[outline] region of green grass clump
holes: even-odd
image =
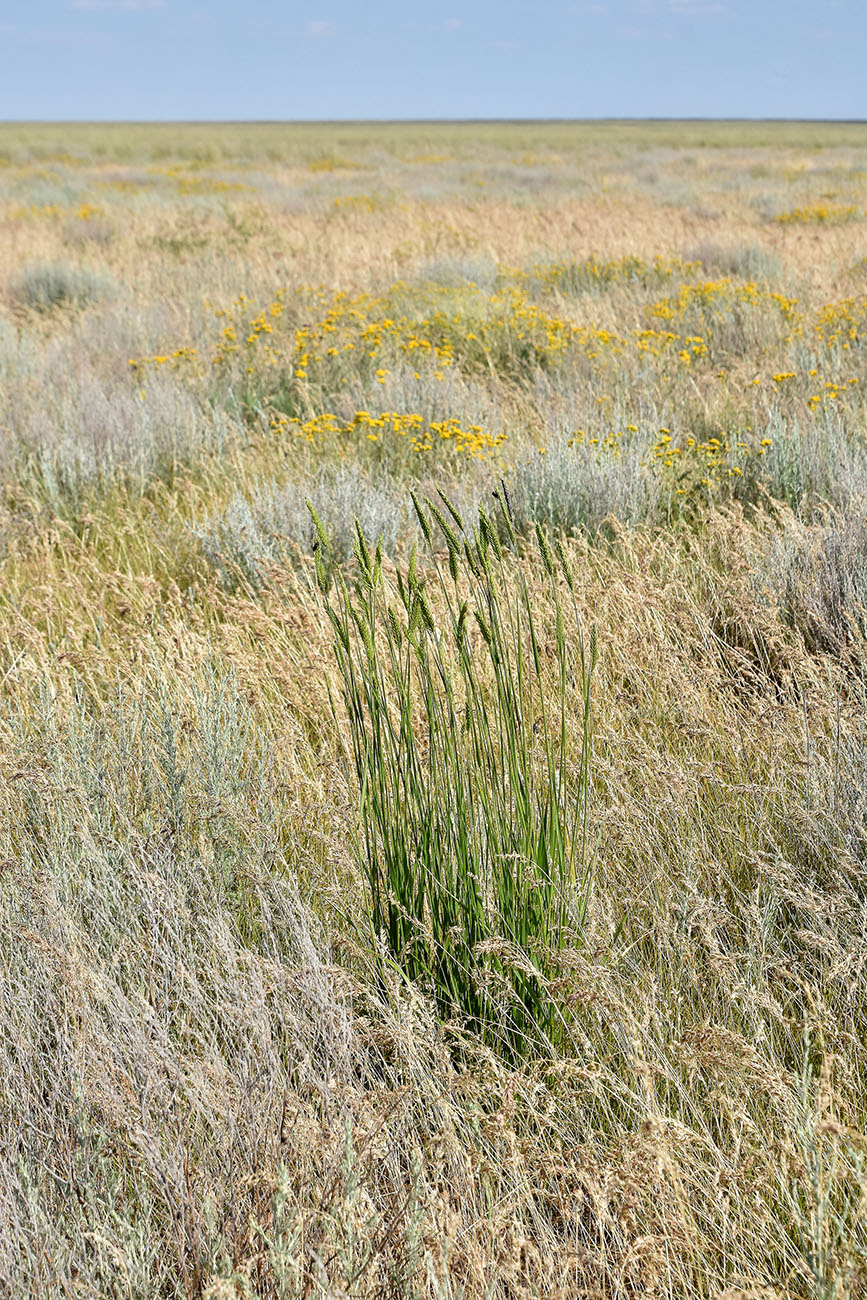
[[[457,510],[442,496],[449,517],[434,503],[413,501],[432,556],[432,574],[422,577],[415,554],[393,587],[384,577],[381,550],[372,555],[360,527],[357,532],[358,581],[352,586],[340,574],[327,606],[350,725],[362,827],[362,855],[371,893],[373,930],[402,969],[434,996],[444,1019],[458,1014],[465,1026],[512,1059],[557,1034],[557,1014],[545,988],[551,959],[568,935],[573,946],[580,937],[589,882],[587,823],[591,736],[591,678],[595,657],[595,630],[586,649],[574,598],[574,582],[562,548],[557,569],[545,534],[537,532],[540,557],[548,578],[549,611],[534,609],[520,565],[509,565],[494,524],[482,509],[477,530],[467,534]],[[328,538],[311,505],[319,536],[318,573],[323,592],[329,590]],[[499,497],[501,523],[510,543],[517,544],[505,487]],[[448,554],[446,573],[434,550],[434,525]],[[580,724],[576,740],[568,723],[575,691]],[[439,618],[427,588],[434,583]],[[561,582],[573,598],[563,603]],[[554,628],[542,627],[548,613]]]
[[[26,267],[9,282],[8,291],[11,300],[20,307],[39,313],[46,313],[62,308],[82,308],[108,296],[113,285],[107,276],[82,268],[74,268],[61,263],[38,264]]]

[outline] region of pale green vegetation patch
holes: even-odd
[[[23,267],[6,285],[7,296],[15,306],[39,313],[44,313],[67,307],[82,308],[108,296],[114,288],[113,282],[106,276],[90,270],[61,263],[36,264]]]

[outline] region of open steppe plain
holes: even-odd
[[[867,1278],[867,126],[789,123],[0,126],[0,1293],[22,1297],[502,1300],[537,1297],[860,1300]]]

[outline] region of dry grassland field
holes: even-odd
[[[512,124],[508,125],[6,126],[0,128],[0,1287],[3,1297],[222,1300],[572,1300],[864,1300],[867,1271],[867,127],[841,124]]]

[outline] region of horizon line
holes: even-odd
[[[0,126],[294,126],[308,126],[469,125],[579,125],[632,124],[775,125],[820,125],[867,126],[867,118],[804,117],[670,116],[648,115],[643,116],[553,117],[463,117],[290,118],[0,118]]]

